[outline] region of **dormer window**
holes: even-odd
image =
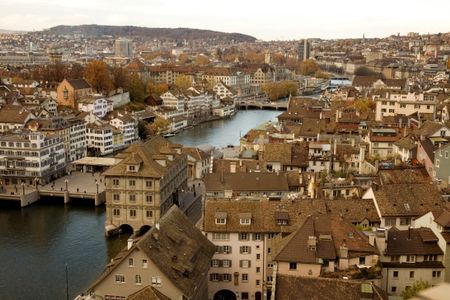
[[[249,213],[243,213],[239,215],[240,219],[240,225],[251,225],[251,214]]]
[[[216,225],[225,225],[227,221],[227,213],[223,212],[217,212],[215,215],[215,221]]]
[[[135,172],[136,170],[136,166],[134,165],[129,165],[128,167],[128,171],[131,172]]]
[[[277,225],[281,225],[280,226],[284,225],[288,225],[289,221],[289,216],[287,212],[283,212],[280,211],[276,212],[275,213],[275,217]]]

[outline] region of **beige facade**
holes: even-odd
[[[77,100],[87,96],[93,93],[92,89],[86,81],[82,79],[78,80],[69,80],[65,79],[57,86],[57,101],[59,105],[68,106],[73,108],[77,108]]]
[[[164,213],[173,205],[177,203],[180,192],[187,187],[187,160],[185,155],[181,154],[181,147],[174,145],[160,137],[156,137],[144,143],[132,145],[122,153],[123,161],[105,172],[106,190],[106,219],[105,228],[107,232],[119,228],[123,225],[130,225],[135,232],[145,225],[153,227]]]

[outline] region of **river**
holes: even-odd
[[[94,208],[90,202],[86,203],[74,201],[65,206],[62,199],[48,199],[37,203],[23,209],[5,202],[0,202],[0,256],[2,260],[0,267],[0,300],[15,300],[66,299],[66,285],[69,291],[69,298],[72,299],[87,288],[101,273],[107,264],[125,245],[128,235],[109,239],[105,239],[104,232],[105,208],[101,207]],[[171,138],[171,141],[189,146],[193,146],[206,143],[218,147],[222,147],[229,144],[238,145],[240,136],[246,133],[250,129],[269,120],[274,120],[280,112],[263,110],[240,111],[232,118],[201,124],[194,128],[182,132]],[[67,269],[68,286],[66,282],[66,265]]]

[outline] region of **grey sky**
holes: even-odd
[[[336,38],[351,37],[360,37],[365,33],[366,37],[382,37],[399,32],[403,34],[413,31],[422,33],[450,31],[450,22],[448,18],[450,7],[450,0],[410,0],[406,1],[392,0],[365,1],[361,0],[324,0],[320,1],[268,0],[251,1],[239,0],[218,1],[210,0],[173,0],[167,1],[157,0],[0,0],[0,28],[14,30],[37,30],[63,24],[69,25],[88,24],[127,25],[154,27],[186,27],[208,29],[249,34],[264,40],[295,39],[306,37]]]

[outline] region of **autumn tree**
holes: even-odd
[[[290,95],[294,96],[297,95],[298,86],[296,82],[294,81],[284,81],[280,82],[276,82],[268,83],[262,85],[262,89],[267,95],[270,100],[274,101],[284,97],[286,97]]]
[[[279,65],[284,65],[286,62],[286,58],[283,54],[279,53],[275,53],[272,57],[272,60],[274,64]]]
[[[401,294],[402,298],[406,300],[412,298],[418,294],[419,292],[428,288],[431,287],[429,283],[427,281],[419,280],[417,281],[415,281],[411,287],[404,290]]]
[[[363,76],[372,76],[379,75],[377,74],[379,73],[375,72],[367,67],[363,66],[360,67],[359,67],[354,71],[354,75]]]
[[[314,77],[324,79],[329,79],[330,75],[329,77],[329,74],[324,72],[320,70],[319,70],[314,73]]]
[[[298,60],[296,58],[290,57],[288,58],[287,58],[285,66],[287,66],[285,67],[291,70],[296,70],[296,69],[298,65]]]
[[[146,87],[144,83],[137,74],[131,74],[129,80],[128,89],[129,91],[131,100],[137,102],[143,102],[146,96]]]
[[[113,85],[115,89],[120,88],[128,89],[130,77],[128,72],[123,68],[119,67],[115,67],[112,71],[112,79]]]
[[[189,60],[189,56],[185,53],[181,53],[178,58],[178,62],[181,64],[186,64]]]
[[[164,83],[156,83],[152,81],[148,81],[146,87],[146,91],[148,95],[150,95],[155,94],[159,96],[164,93],[168,91],[168,84]]]
[[[185,90],[192,86],[192,81],[190,77],[186,75],[182,74],[176,77],[175,82],[174,81],[175,86],[176,86],[182,90]]]
[[[357,99],[352,102],[350,106],[361,112],[366,112],[370,111],[375,110],[376,106],[375,102],[373,100],[369,99]]]
[[[319,68],[315,61],[310,59],[302,61],[299,64],[299,70],[301,75],[303,75],[307,76],[312,75],[319,70]]]
[[[102,61],[92,61],[86,66],[85,73],[85,79],[89,82],[93,89],[100,93],[107,93],[113,89],[113,84],[110,73],[108,67],[106,63]]]
[[[75,63],[70,66],[70,67],[66,69],[65,76],[65,78],[70,78],[74,79],[83,78],[85,69],[82,65],[78,63]]]
[[[170,122],[167,120],[161,117],[156,117],[154,121],[150,126],[151,131],[155,134],[160,134],[165,132],[169,129],[170,125]]]
[[[206,55],[201,54],[197,55],[197,56],[195,60],[195,64],[201,66],[203,66],[209,64],[210,62],[209,58]]]

